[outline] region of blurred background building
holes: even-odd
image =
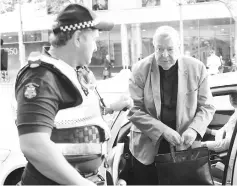
[[[205,65],[211,49],[215,50],[217,56],[221,56],[226,66],[230,65],[230,61],[237,52],[237,24],[234,18],[235,15],[231,14],[227,7],[219,1],[197,0],[100,0],[46,0],[22,0],[21,5],[15,0],[1,0],[0,5],[1,12],[0,17],[1,28],[0,29],[1,37],[4,41],[3,49],[8,50],[9,55],[8,59],[9,69],[9,73],[14,77],[16,73],[25,62],[32,51],[41,51],[49,46],[49,36],[51,32],[51,26],[57,13],[63,5],[72,2],[82,3],[97,12],[103,18],[109,19],[115,23],[115,28],[110,32],[101,32],[97,43],[98,49],[94,54],[90,67],[94,72],[98,78],[102,78],[105,56],[109,54],[110,58],[114,66],[111,71],[115,73],[119,71],[123,68],[129,68],[140,59],[147,56],[153,52],[152,38],[156,28],[162,25],[171,25],[182,33],[183,49],[182,53],[187,54],[200,59]],[[179,28],[182,21],[182,29]],[[4,4],[5,1],[9,3]]]

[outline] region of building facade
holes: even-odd
[[[187,1],[181,4],[173,0],[107,0],[102,1],[96,0],[86,0],[86,6],[91,6],[103,18],[109,19],[115,23],[115,28],[109,32],[101,32],[97,44],[98,49],[94,54],[92,59],[91,68],[98,78],[102,77],[105,56],[109,54],[111,59],[114,63],[113,72],[117,72],[123,68],[129,68],[141,58],[143,58],[154,52],[153,51],[152,37],[157,27],[163,25],[170,25],[180,31],[182,44],[181,48],[183,53],[198,58],[205,64],[208,56],[211,49],[215,50],[216,54],[222,58],[226,66],[228,66],[233,55],[237,53],[237,25],[233,16],[223,3],[212,1],[208,2],[202,1]],[[4,46],[9,52],[9,71],[12,71],[13,76],[16,71],[24,64],[27,58],[32,51],[42,51],[45,46],[49,46],[49,38],[51,27],[55,16],[51,14],[31,15],[23,10],[22,15],[22,23],[21,25],[16,12],[7,18],[0,17],[0,22],[7,26],[0,30],[4,42]],[[22,27],[23,45],[19,47],[20,26]],[[24,58],[20,58],[20,53],[24,55]],[[8,24],[13,22],[17,24]]]

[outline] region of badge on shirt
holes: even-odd
[[[37,88],[40,86],[38,84],[34,83],[29,83],[25,85],[24,97],[28,99],[32,99],[37,96]]]

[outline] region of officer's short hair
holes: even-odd
[[[67,41],[68,41],[72,38],[72,34],[73,35],[75,31],[73,32],[65,32],[67,33],[60,32],[56,34],[51,33],[50,36],[49,41],[50,39],[50,44],[55,47],[58,48],[58,47],[66,45]]]

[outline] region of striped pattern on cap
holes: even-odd
[[[65,32],[67,31],[78,30],[82,29],[89,28],[93,27],[98,24],[98,21],[97,20],[93,20],[91,21],[83,22],[74,24],[61,26],[59,27],[61,31]]]

